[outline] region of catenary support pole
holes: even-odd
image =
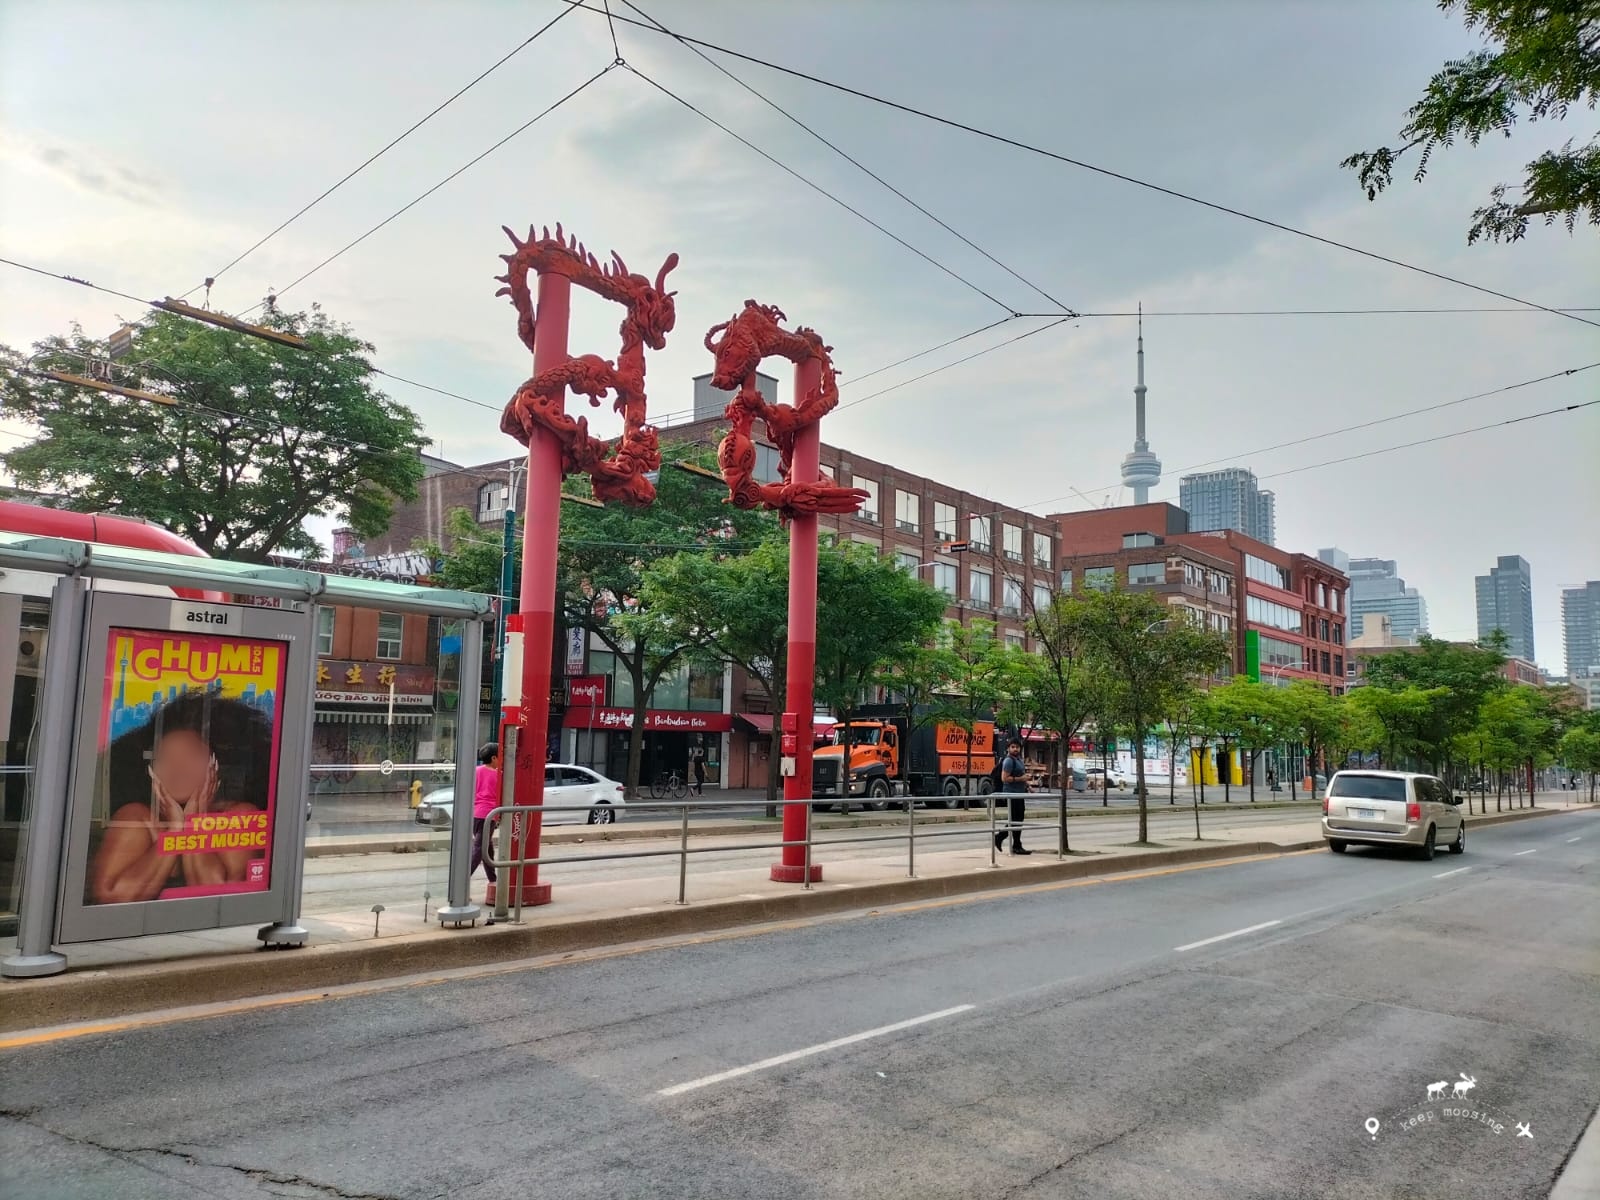
[[[796,516],[790,524],[789,623],[786,709],[796,717],[795,772],[784,779],[784,788],[783,835],[782,859],[770,868],[773,881],[810,883],[822,879],[823,866],[811,862],[800,843],[809,839],[811,805],[793,802],[812,799],[814,734],[814,675],[815,671],[818,552],[818,520],[815,514]],[[801,426],[796,435],[790,478],[796,482],[816,482],[820,476],[820,424],[814,421]],[[798,409],[821,385],[821,361],[813,357],[797,364],[794,376],[794,403]],[[841,787],[848,796],[848,770],[841,775]]]
[[[516,805],[543,806],[544,774],[549,720],[557,558],[562,480],[561,446],[555,434],[539,422],[530,426],[525,494],[524,549],[519,610],[522,617],[522,673],[520,734],[514,768]],[[533,375],[537,376],[567,361],[571,281],[563,275],[548,271],[538,276]],[[527,813],[521,825],[521,844],[513,848],[515,858],[538,858],[541,849],[542,811]],[[539,882],[536,865],[522,873],[520,902],[527,907],[551,902],[551,885]]]

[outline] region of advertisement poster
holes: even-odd
[[[99,905],[268,891],[270,883],[287,644],[280,641],[178,631],[111,627],[108,637],[94,807],[84,904]]]

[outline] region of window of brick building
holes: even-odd
[[[378,620],[376,658],[383,660],[399,660],[402,656],[404,618],[400,614],[380,613]]]
[[[1022,527],[1003,522],[1003,548],[1004,556],[1009,560],[1016,562],[1023,562],[1023,532]]]
[[[920,496],[896,488],[896,526],[900,531],[915,533],[920,532]]]
[[[974,605],[987,606],[992,605],[993,601],[992,589],[992,574],[987,571],[974,569],[969,571],[969,599]]]
[[[853,486],[867,493],[867,497],[863,502],[858,515],[863,520],[875,523],[879,520],[879,487],[876,481],[856,476],[853,480]]]

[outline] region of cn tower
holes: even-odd
[[[1144,351],[1142,335],[1142,303],[1139,307],[1139,329],[1137,345],[1137,381],[1134,391],[1136,403],[1136,433],[1133,450],[1123,459],[1121,470],[1123,485],[1133,490],[1135,504],[1148,504],[1150,490],[1161,482],[1161,463],[1155,454],[1150,452],[1146,435],[1146,389],[1144,375]]]

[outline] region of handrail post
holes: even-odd
[[[686,904],[686,884],[689,823],[688,805],[686,801],[680,808],[681,823],[680,828],[680,861],[679,886],[677,904],[682,905]]]
[[[812,890],[812,849],[813,827],[808,809],[805,825],[804,870],[803,890]],[[844,783],[844,794],[848,796],[848,777]],[[802,802],[809,806],[812,802],[808,799]]]
[[[908,817],[908,878],[915,878],[915,797],[908,792],[906,798],[906,809]]]
[[[988,795],[988,811],[991,854],[991,867],[998,868],[998,844],[995,840],[996,822],[994,795],[992,790]]]

